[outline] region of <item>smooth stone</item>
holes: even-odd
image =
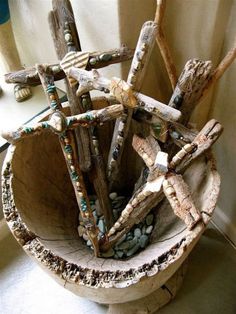
[[[112,200],[113,200],[117,197],[117,193],[115,192],[113,192],[109,194],[109,198]]]
[[[124,254],[125,253],[121,251],[117,251],[116,254],[119,258],[122,258]]]
[[[105,61],[110,61],[112,59],[112,55],[110,54],[103,54],[99,56],[99,59],[102,61],[107,62]]]
[[[145,234],[146,232],[146,228],[145,224],[142,228],[142,234]]]
[[[126,237],[126,234],[125,234],[117,241],[116,246],[116,247],[120,244],[125,241]]]
[[[85,232],[85,228],[83,226],[79,225],[78,228],[78,233],[81,238]]]
[[[87,240],[89,239],[86,233],[84,233],[83,236],[82,236],[85,241],[89,241]]]
[[[126,241],[120,244],[119,247],[120,250],[129,250],[137,244],[138,240],[135,236],[132,240]]]
[[[91,65],[95,65],[97,62],[96,58],[91,58],[89,61],[89,62]]]
[[[113,249],[111,247],[111,249],[104,253],[102,253],[102,256],[105,257],[110,257],[114,256],[115,253]]]
[[[154,218],[154,215],[153,214],[149,214],[149,216],[148,214],[145,220],[146,223],[149,227],[153,222]]]
[[[86,244],[88,245],[86,246],[91,246],[92,244],[90,240],[88,240]]]
[[[119,250],[128,250],[129,248],[129,244],[130,246],[129,241],[124,241],[126,242],[122,242],[118,247]]]
[[[114,210],[113,208],[113,215],[115,220],[117,220],[119,216],[117,210]]]
[[[124,201],[116,201],[112,202],[112,208],[116,209],[120,211],[124,208],[125,204]]]
[[[141,236],[139,240],[139,243],[141,248],[145,248],[147,246],[149,239],[149,237],[148,236],[144,234],[144,235]]]
[[[146,234],[150,234],[152,232],[153,228],[152,224],[150,227],[149,225],[146,229]]]
[[[126,256],[129,257],[133,255],[137,252],[140,247],[140,244],[138,243],[126,253]]]
[[[106,229],[105,231],[105,225],[103,219],[99,219],[98,223],[98,227],[102,233],[105,233]]]
[[[138,238],[141,237],[142,233],[140,229],[141,228],[136,228],[134,231],[134,236]]]
[[[119,201],[124,200],[127,198],[124,196],[117,196],[115,199],[115,201]]]

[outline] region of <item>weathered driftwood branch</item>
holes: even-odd
[[[74,17],[73,11],[69,0],[59,0],[57,1],[53,0],[52,3],[53,10],[50,12],[48,17],[50,29],[53,40],[57,55],[59,60],[63,58],[67,52],[72,51],[80,51],[81,49],[79,38],[75,22]],[[77,144],[79,156],[80,166],[83,171],[88,171],[91,167],[91,160],[89,134],[87,129],[82,128],[76,130],[75,133]],[[66,78],[65,83],[67,94],[68,101],[73,115],[78,114],[84,112],[81,99],[76,96],[76,86],[72,88]]]
[[[200,213],[195,206],[191,196],[191,193],[188,186],[184,181],[181,175],[178,175],[174,173],[169,173],[166,177],[163,183],[163,191],[176,215],[183,220],[190,230],[196,225],[196,223],[202,219]]]
[[[152,50],[154,45],[157,28],[155,22],[149,21],[143,24],[140,34],[135,51],[134,56],[128,76],[127,82],[132,88],[138,92],[141,88],[147,68],[148,62],[150,58]],[[133,110],[131,109],[125,109],[123,114],[116,122],[114,130],[109,154],[108,159],[107,171],[111,190],[115,183],[119,181],[119,176],[121,160],[124,148],[125,142],[129,132]]]
[[[166,39],[162,27],[166,1],[164,0],[157,0],[157,6],[156,10],[155,19],[154,20],[158,27],[157,26],[157,31],[156,40],[160,50],[162,57],[164,61],[165,65],[171,84],[173,91],[175,87],[177,82],[177,73],[175,65]]]
[[[65,158],[68,169],[75,194],[82,218],[83,219],[87,234],[93,246],[95,256],[99,256],[99,250],[98,241],[97,237],[99,232],[90,206],[90,202],[88,197],[87,192],[82,173],[79,166],[77,150],[75,137],[73,131],[67,129],[62,127],[62,124],[60,124],[60,128],[57,132],[59,136],[59,139],[63,154]],[[55,115],[60,116],[60,112],[61,106],[54,83],[52,74],[47,75],[45,69],[42,65],[38,65],[36,68],[50,106]],[[57,122],[54,127],[57,128]]]
[[[123,46],[123,47],[106,51],[100,52],[94,52],[88,53],[88,62],[85,68],[89,70],[93,69],[97,69],[113,64],[123,62],[129,60],[133,57],[133,50]],[[30,68],[27,68],[23,70],[18,71],[5,74],[5,81],[8,83],[14,83],[26,84],[32,86],[36,86],[41,84],[38,74],[34,66]],[[66,77],[65,73],[59,64],[48,64],[48,67],[52,70],[55,81],[60,80]]]
[[[192,143],[186,145],[174,156],[169,165],[167,165],[167,154],[159,151],[156,158],[149,152],[154,148],[148,147],[151,139],[145,140],[140,138],[135,135],[133,141],[133,147],[143,159],[149,169],[150,173],[145,184],[136,191],[122,212],[120,217],[108,233],[108,241],[102,245],[102,249],[106,250],[115,243],[136,224],[137,224],[147,215],[149,211],[159,203],[163,198],[162,188],[164,183],[165,192],[175,213],[186,222],[190,230],[201,219],[200,215],[193,203],[188,188],[181,178],[173,172],[182,173],[193,160],[201,155],[210,148],[222,132],[222,127],[216,120],[210,120],[196,137]],[[159,150],[159,145],[157,144],[156,152]]]
[[[68,51],[69,53],[69,61],[83,68],[91,69],[93,67],[98,67],[107,65],[115,62],[119,62],[122,59],[129,59],[132,52],[125,47],[123,47],[119,50],[113,50],[106,53],[97,53],[93,54],[85,53],[80,53],[81,50],[79,37],[75,23],[72,9],[70,5],[69,1],[59,0],[61,1],[53,1],[53,10],[49,16],[49,21],[51,25],[52,34],[59,59],[63,58]],[[106,225],[110,227],[113,223],[113,216],[110,201],[108,195],[108,187],[105,174],[105,168],[101,154],[99,150],[99,143],[96,137],[96,129],[90,130],[92,129],[86,130],[82,128],[76,131],[77,141],[79,149],[79,153],[81,169],[89,172],[89,176],[93,184],[105,219]],[[67,94],[71,109],[72,114],[77,114],[92,109],[91,100],[89,93],[84,94],[79,97],[75,94],[78,87],[78,85],[71,85],[71,81],[66,80]]]
[[[59,134],[67,130],[75,129],[79,126],[88,128],[88,127],[97,125],[115,119],[122,114],[123,110],[123,105],[113,105],[106,108],[95,110],[89,111],[89,112],[73,116],[67,117],[61,112],[57,111],[53,113],[48,121],[44,121],[33,125],[25,125],[21,127],[15,131],[7,131],[2,133],[1,136],[5,138],[9,142],[13,143],[26,137],[39,134],[45,130],[50,129],[54,132]],[[56,108],[60,110],[60,107]]]
[[[182,147],[184,148],[174,156],[170,164],[170,167],[174,167],[176,172],[178,173],[182,173],[191,162],[206,151],[212,146],[222,133],[223,129],[222,125],[217,121],[213,119],[207,123],[197,135],[191,144],[186,144],[192,146],[192,150],[188,152],[188,147],[186,150],[186,146]],[[178,164],[176,164],[176,160],[179,160]],[[179,155],[182,154],[182,156]]]
[[[178,80],[178,82],[170,100],[168,105],[172,107],[180,109],[183,117],[180,120],[183,125],[187,125],[188,122],[194,109],[198,103],[203,91],[209,80],[211,76],[212,72],[212,65],[211,61],[203,61],[196,59],[192,59],[187,62]]]
[[[81,52],[80,42],[76,27],[75,22],[70,20],[71,16],[73,17],[73,12],[68,1],[54,1],[54,16],[59,18],[59,36],[61,36],[62,43],[60,43],[60,39],[55,42],[62,48],[67,46],[67,51],[69,51],[64,59],[64,70],[72,65],[71,64],[83,69],[104,66],[127,58],[132,53],[125,46],[118,50],[112,50],[106,53],[93,53]],[[113,223],[113,215],[111,207],[110,200],[108,196],[109,192],[105,172],[105,168],[102,155],[100,152],[98,139],[96,136],[96,128],[87,130],[81,129],[77,137],[79,148],[82,142],[81,150],[83,154],[80,161],[82,170],[89,172],[89,177],[95,189],[106,224],[109,228]],[[71,110],[73,114],[81,113],[92,109],[92,104],[89,92],[79,96],[76,95],[76,90],[78,86],[77,82],[71,82],[70,78],[66,83],[69,102],[71,102]],[[64,17],[63,11],[66,12],[70,11],[71,12]],[[60,58],[65,57],[61,53]]]
[[[154,115],[158,116],[167,121],[177,121],[181,119],[181,112],[158,101],[150,97],[144,95],[132,89],[131,88],[128,83],[118,78],[113,78],[110,80],[102,76],[97,70],[89,71],[83,70],[73,67],[67,72],[69,76],[77,80],[79,83],[78,95],[81,95],[86,92],[96,89],[102,91],[110,91],[112,96],[114,96],[120,103],[128,108],[133,109],[140,108]]]

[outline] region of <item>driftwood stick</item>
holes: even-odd
[[[48,19],[51,32],[58,59],[62,59],[68,51],[80,51],[81,49],[78,35],[75,22],[72,8],[69,0],[59,0],[57,1],[53,0],[52,2],[53,10],[49,14]],[[76,139],[77,143],[80,164],[82,171],[88,171],[91,167],[91,161],[90,146],[89,135],[88,130],[82,128],[78,128],[75,132]],[[65,82],[68,101],[73,115],[83,112],[83,108],[82,103],[80,98],[76,96],[76,87],[71,87],[67,79]]]
[[[178,175],[174,173],[169,173],[163,183],[163,191],[176,215],[182,220],[183,220],[190,230],[201,220],[201,214],[196,208],[193,202],[190,191],[187,184],[184,181],[181,175]]]
[[[234,43],[232,48],[230,49],[226,55],[213,72],[210,79],[204,89],[201,97],[199,100],[199,102],[201,102],[208,92],[216,83],[221,77],[224,73],[229,67],[235,59],[236,57],[236,36],[234,42]]]
[[[157,31],[156,40],[160,50],[162,57],[164,61],[165,65],[171,84],[173,91],[177,83],[177,73],[169,47],[162,28],[166,1],[164,0],[157,0],[157,4],[155,18],[154,20],[158,27],[157,26]]]
[[[151,21],[147,21],[143,26],[141,30],[139,38],[135,51],[134,56],[128,76],[127,82],[132,88],[138,92],[141,88],[144,79],[148,64],[155,41],[155,39],[157,28],[155,23]],[[120,165],[125,143],[130,127],[133,110],[131,109],[125,109],[123,114],[116,122],[114,130],[109,154],[108,158],[108,162],[107,171],[111,190],[115,183],[119,181],[119,177]]]
[[[129,60],[133,57],[133,50],[123,46],[123,47],[106,51],[100,52],[88,52],[89,56],[88,61],[86,68],[88,70],[94,69],[98,69],[112,64],[123,62]],[[5,81],[8,83],[13,83],[13,84],[17,83],[24,84],[32,86],[36,86],[41,84],[38,74],[35,67],[30,67],[22,70],[5,74]],[[66,76],[59,63],[55,64],[48,64],[52,71],[54,76],[54,81],[60,80],[66,77]],[[109,59],[111,60],[106,60]]]
[[[205,152],[212,146],[222,133],[223,129],[222,125],[216,120],[213,119],[209,121],[197,135],[191,144],[187,144],[173,157],[170,163],[170,167],[175,169],[176,173],[182,173],[191,162]]]
[[[89,111],[89,112],[73,116],[67,117],[61,112],[57,111],[53,113],[48,121],[44,121],[33,125],[28,124],[28,125],[21,126],[18,130],[14,131],[8,131],[1,134],[5,139],[12,143],[14,143],[24,138],[29,136],[38,135],[48,129],[50,129],[55,133],[59,134],[67,130],[75,129],[79,126],[87,128],[93,126],[109,121],[115,119],[122,114],[123,110],[123,105],[112,105],[102,109]],[[52,107],[54,105],[53,112],[56,109],[61,109],[58,105],[57,108],[54,104],[50,106]]]
[[[122,47],[119,51],[115,50],[108,53],[99,53],[91,54],[91,59],[89,53],[81,53],[80,42],[74,19],[73,11],[70,5],[69,1],[59,0],[61,1],[53,1],[53,11],[49,17],[52,25],[52,33],[56,47],[59,46],[57,50],[59,59],[64,57],[66,52],[69,52],[69,63],[75,64],[83,68],[91,69],[91,67],[98,67],[102,65],[104,66],[119,61],[123,58],[125,59],[129,58],[130,52],[126,47]],[[113,215],[110,202],[108,195],[108,188],[105,173],[105,168],[101,154],[99,150],[99,143],[96,137],[96,129],[87,129],[81,128],[76,131],[79,151],[81,170],[89,172],[89,177],[93,184],[100,204],[101,210],[103,212],[106,225],[109,227],[113,224]],[[71,86],[71,81],[69,78],[66,83],[68,99],[71,107],[72,114],[76,114],[84,112],[92,108],[91,103],[92,105],[90,94],[86,93],[80,96],[75,95],[79,84]],[[66,68],[68,68],[68,63],[65,65]],[[55,26],[57,22],[58,27]],[[58,38],[55,38],[57,34]]]
[[[211,76],[212,72],[212,63],[209,61],[203,61],[196,59],[192,59],[187,62],[178,80],[178,82],[170,100],[168,105],[175,108],[179,109],[182,113],[182,117],[180,121],[183,125],[187,125],[188,122],[194,109],[198,103],[203,91],[209,80]]]
[[[93,246],[95,256],[99,255],[98,239],[97,238],[99,232],[90,206],[90,202],[88,197],[87,192],[82,173],[79,166],[77,150],[74,132],[70,130],[64,130],[63,128],[58,131],[59,139],[64,157],[65,157],[66,162],[77,201],[81,214],[88,236]],[[48,75],[47,74],[42,65],[38,65],[36,68],[50,106],[55,114],[60,114],[61,105],[55,87],[52,74]]]
[[[83,93],[88,92],[94,89],[102,91],[110,91],[111,95],[115,97],[120,103],[130,109],[140,108],[167,121],[177,121],[181,119],[181,112],[156,100],[152,98],[135,91],[130,87],[128,83],[118,78],[112,78],[111,80],[101,76],[99,72],[95,70],[89,71],[72,67],[67,74],[74,79],[79,82],[79,87],[77,93],[78,95],[82,95]],[[125,123],[120,123],[120,132],[123,128]]]

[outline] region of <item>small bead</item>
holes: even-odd
[[[111,60],[112,59],[112,55],[110,54],[103,54],[99,56],[99,59],[102,61],[106,62]]]
[[[72,37],[70,33],[66,33],[64,37],[66,41],[67,42],[71,42],[72,41]]]
[[[56,98],[54,94],[50,94],[50,95],[49,97],[51,101],[56,100]]]
[[[91,58],[89,61],[90,65],[95,65],[97,62],[96,58]]]

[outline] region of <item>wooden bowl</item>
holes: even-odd
[[[57,137],[57,136],[49,131],[37,136],[25,139],[9,148],[3,168],[3,203],[5,217],[12,232],[27,254],[31,257],[60,284],[69,290],[78,295],[100,303],[110,304],[127,302],[145,297],[164,285],[186,259],[204,230],[212,215],[219,192],[220,180],[210,153],[196,160],[184,174],[184,178],[189,185],[197,208],[201,211],[204,220],[190,232],[179,218],[175,216],[167,201],[163,201],[155,211],[155,227],[151,238],[151,242],[146,249],[127,260],[119,260],[99,258],[95,258],[92,252],[78,235],[77,229],[79,213],[73,190]],[[129,169],[123,168],[129,180],[125,183],[128,190],[140,173],[140,160]],[[104,136],[104,141],[108,148],[109,142]],[[135,159],[139,157],[132,152]],[[126,154],[130,160],[130,154]],[[101,130],[100,134],[105,131]]]

